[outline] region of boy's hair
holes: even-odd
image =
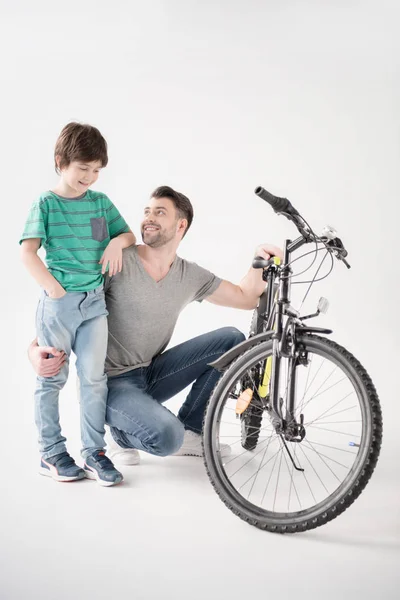
[[[60,169],[64,167],[68,167],[71,162],[76,160],[85,162],[100,161],[103,168],[108,164],[107,145],[106,141],[97,128],[87,124],[82,124],[75,122],[71,122],[63,128],[57,140],[54,153],[55,167],[56,172],[60,175]],[[58,166],[56,156],[60,157]]]
[[[185,195],[181,193],[176,191],[168,186],[161,186],[156,188],[150,197],[156,199],[165,198],[169,198],[173,203],[178,214],[179,218],[183,218],[187,220],[187,226],[183,236],[184,237],[189,229],[193,220],[194,214],[193,206],[190,201]]]

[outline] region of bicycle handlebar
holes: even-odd
[[[289,219],[294,222],[302,236],[308,241],[312,240],[317,241],[323,241],[314,234],[296,209],[295,209],[287,198],[278,197],[271,194],[261,186],[258,186],[255,190],[255,194],[271,205],[274,211],[279,214],[283,214]],[[345,259],[347,252],[343,244],[339,238],[332,238],[328,237],[327,242],[324,242],[327,248],[330,246],[338,259],[345,263],[347,268],[351,268],[349,264]]]
[[[290,215],[299,215],[298,211],[293,207],[288,199],[275,196],[271,194],[261,186],[258,186],[255,190],[255,194],[271,205],[275,212],[280,213],[286,213]]]

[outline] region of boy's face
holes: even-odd
[[[79,161],[72,161],[68,166],[61,169],[61,176],[64,182],[71,190],[79,195],[83,194],[98,178],[102,165],[100,161],[93,161],[89,162]]]

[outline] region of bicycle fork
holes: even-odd
[[[262,383],[259,388],[259,395],[264,394],[268,389],[268,382],[270,372],[269,389],[269,393],[270,405],[268,409],[269,414],[272,425],[279,436],[293,466],[296,471],[305,471],[301,466],[297,465],[291,451],[288,446],[287,442],[301,442],[305,435],[305,429],[303,423],[303,415],[300,415],[300,423],[296,422],[295,411],[295,396],[297,368],[299,364],[297,356],[290,356],[288,359],[288,380],[286,388],[286,399],[285,414],[283,414],[283,399],[279,395],[279,383],[281,367],[280,342],[278,338],[273,339],[273,351],[272,356],[267,359],[263,376]]]
[[[269,384],[269,408],[271,421],[275,429],[278,434],[284,434],[286,441],[301,441],[304,437],[305,433],[303,423],[303,415],[300,415],[300,423],[297,422],[295,412],[295,400],[297,376],[297,369],[301,363],[296,354],[288,357],[288,378],[285,391],[286,401],[284,407],[284,400],[279,394],[279,388],[282,358],[279,347],[280,343],[278,339],[273,339],[273,355],[267,359],[263,376],[262,383],[259,387],[258,393],[263,399],[268,395],[268,382]]]

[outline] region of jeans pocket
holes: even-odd
[[[92,234],[92,238],[97,241],[101,242],[108,238],[108,232],[107,223],[105,217],[99,217],[97,218],[92,218],[90,219]]]
[[[51,302],[55,302],[55,303],[59,302],[68,296],[68,292],[66,292],[63,296],[56,298],[51,297],[44,289],[44,296],[45,300],[47,300]]]

